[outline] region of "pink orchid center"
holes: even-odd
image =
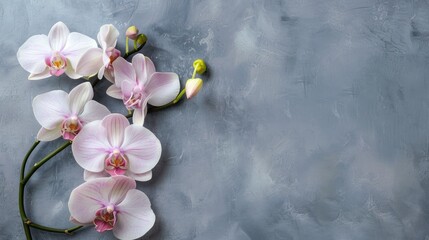
[[[120,175],[124,175],[126,171],[128,168],[128,162],[126,158],[121,152],[119,149],[114,149],[109,155],[109,156],[105,161],[105,171],[111,175],[111,176]]]
[[[123,100],[125,105],[127,109],[131,110],[132,109],[137,109],[142,107],[142,104],[144,100],[147,96],[146,92],[145,92],[144,88],[143,88],[139,86],[135,86],[129,97],[123,96]]]
[[[113,68],[112,64],[120,55],[121,57],[121,52],[118,50],[112,47],[108,47],[110,48],[106,49],[106,53],[110,60],[109,64],[108,64],[107,68]]]
[[[97,231],[99,232],[103,232],[108,230],[112,230],[116,222],[116,213],[115,209],[113,205],[110,205],[106,207],[101,209],[99,209],[96,213],[96,217],[93,222]]]
[[[79,118],[75,116],[71,116],[71,117],[65,119],[62,123],[61,133],[64,139],[69,140],[73,140],[77,134],[78,134],[82,127],[82,123],[80,122]]]
[[[45,58],[45,62],[48,67],[49,67],[51,75],[59,76],[64,73],[67,66],[67,60],[61,53],[57,52],[56,52],[49,58],[50,57]]]

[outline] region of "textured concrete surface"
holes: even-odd
[[[194,99],[167,110],[148,115],[147,125],[160,139],[164,150],[160,164],[155,168],[153,180],[139,186],[151,199],[157,218],[155,226],[143,239],[259,240],[264,239],[360,239],[429,239],[429,1],[320,0],[154,1],[21,1],[0,2],[0,125],[0,154],[0,239],[24,239],[17,204],[18,177],[20,161],[31,144],[39,128],[31,110],[31,101],[35,95],[55,89],[69,90],[80,82],[63,77],[37,81],[28,81],[26,72],[19,66],[15,55],[18,48],[29,36],[48,32],[52,25],[61,19],[70,29],[95,37],[101,24],[112,23],[123,33],[129,25],[136,24],[149,38],[149,42],[142,52],[152,58],[160,71],[177,71],[183,83],[192,74],[191,62],[198,57],[206,59],[210,70],[202,92]],[[28,188],[26,204],[30,217],[43,224],[58,227],[69,227],[67,203],[71,190],[82,182],[82,172],[68,149],[38,171]],[[110,233],[99,234],[91,229],[86,229],[71,237],[33,230],[34,239],[115,239]],[[115,112],[125,112],[121,103],[104,95],[108,82],[96,86],[96,98]],[[32,162],[59,145],[58,141],[43,146]],[[118,42],[123,50],[125,41],[122,37]]]

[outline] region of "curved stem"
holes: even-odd
[[[81,226],[81,225],[66,229],[61,229],[48,227],[41,225],[40,225],[36,223],[29,222],[28,225],[34,228],[45,231],[49,232],[58,233],[62,233],[71,235],[74,232],[78,230],[84,226]]]
[[[71,145],[71,141],[68,141],[62,145],[52,152],[46,156],[40,161],[34,164],[34,165],[30,170],[26,176],[21,180],[21,182],[25,187],[25,185],[31,177],[37,170],[39,168],[43,165],[50,159],[66,148]]]
[[[126,59],[133,54],[139,51],[145,46],[146,42],[145,42],[137,48],[135,48],[132,50],[128,52],[128,51],[124,54],[124,58]]]
[[[47,227],[33,222],[27,217],[24,206],[24,190],[25,186],[34,173],[43,165],[53,157],[66,148],[72,144],[68,141],[49,154],[40,161],[36,163],[24,177],[25,166],[30,155],[36,147],[40,142],[36,141],[27,153],[23,161],[21,168],[20,180],[19,195],[19,206],[20,214],[22,219],[27,240],[32,239],[30,229],[30,227],[50,232],[69,234],[71,234],[75,231],[83,227],[84,226],[77,226],[66,229],[62,229]]]
[[[41,141],[35,141],[31,147],[26,154],[21,165],[20,174],[19,195],[19,209],[22,221],[23,221],[23,226],[24,230],[27,240],[31,240],[32,238],[30,229],[28,225],[26,224],[27,218],[24,207],[24,189],[25,185],[21,183],[24,177],[25,169],[28,159],[31,154],[40,142]]]

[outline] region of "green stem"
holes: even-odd
[[[125,52],[128,53],[129,51],[129,37],[126,37],[126,39]]]
[[[25,169],[28,159],[31,154],[40,142],[41,141],[35,141],[32,146],[28,151],[23,160],[20,171],[20,175],[19,194],[19,209],[22,221],[23,221],[23,226],[24,230],[27,240],[31,240],[32,238],[30,228],[25,222],[27,221],[27,218],[24,207],[24,189],[25,185],[21,183],[24,177]]]
[[[45,231],[49,232],[58,233],[62,233],[71,235],[74,232],[82,228],[84,226],[77,226],[66,229],[61,229],[48,227],[34,223],[30,222],[28,225],[34,228]]]
[[[127,49],[125,55],[124,53],[124,58],[126,59],[133,54],[139,51],[143,48],[146,43],[145,41],[144,43],[137,48],[135,48],[131,51],[127,51]],[[128,46],[127,44],[126,46]]]
[[[34,164],[34,165],[30,170],[26,176],[21,181],[21,183],[25,185],[31,177],[37,170],[39,168],[42,166],[53,157],[66,148],[71,145],[71,141],[68,141],[62,145],[52,152],[46,156],[40,161]]]
[[[50,232],[69,234],[71,234],[75,231],[83,227],[84,226],[77,226],[70,228],[66,229],[62,229],[47,227],[33,222],[27,217],[24,206],[24,190],[25,186],[31,177],[37,170],[39,168],[43,165],[49,160],[63,150],[69,146],[70,146],[71,142],[67,142],[49,154],[44,158],[40,161],[35,164],[30,170],[28,174],[24,176],[25,167],[27,162],[30,155],[36,147],[40,142],[36,141],[27,153],[22,163],[20,176],[19,197],[19,207],[20,213],[23,223],[25,233],[27,240],[32,240],[30,229],[30,227]]]
[[[156,111],[164,109],[173,105],[174,105],[180,101],[186,92],[186,88],[183,88],[176,98],[172,101],[171,102],[166,104],[162,106],[156,107],[152,107],[148,110],[151,111]]]

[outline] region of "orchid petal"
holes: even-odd
[[[76,69],[80,59],[84,53],[85,53],[89,50],[95,48],[97,48],[97,44],[96,41],[89,37],[83,34],[75,32],[72,32],[68,37],[67,42],[62,52],[67,59],[70,60],[71,64],[74,69]]]
[[[114,73],[114,69],[112,68],[108,68],[104,70],[104,77],[109,81],[112,83],[115,83]]]
[[[95,218],[96,213],[103,205],[107,201],[103,197],[101,190],[105,190],[104,186],[108,180],[108,178],[102,178],[98,179],[95,179],[82,184],[76,188],[72,191],[69,199],[68,206],[70,212],[71,218],[78,222],[85,224],[91,223]]]
[[[106,24],[102,26],[101,25],[99,32],[97,36],[98,41],[100,45],[103,49],[106,49],[110,47],[115,47],[117,42],[117,39],[119,35],[119,31],[111,24]]]
[[[112,204],[116,205],[124,200],[128,191],[135,188],[136,184],[133,179],[123,176],[117,176],[113,177],[92,179],[87,182],[82,184],[73,190],[70,196],[68,204],[69,210],[72,218],[81,223],[88,223],[94,220],[96,211],[108,204]]]
[[[102,67],[104,70],[104,66],[102,62],[102,55],[103,53],[101,49],[97,48],[92,48],[83,54],[76,66],[76,72],[84,76],[89,76],[93,75],[99,71]],[[101,79],[100,76],[99,79]]]
[[[122,202],[125,198],[127,194],[127,192],[131,190],[136,188],[136,182],[131,178],[124,176],[113,176],[109,178],[113,179],[113,180],[109,185],[111,186],[111,190],[107,196],[108,198],[109,203],[116,205],[117,205]]]
[[[140,191],[135,189],[128,190],[128,192],[124,200],[117,206],[119,213],[117,217],[117,221],[113,230],[113,234],[120,239],[134,239],[138,238],[142,236],[150,230],[153,226],[155,222],[155,214],[151,208],[151,204],[149,199],[144,193]]]
[[[101,120],[106,116],[110,114],[110,112],[107,108],[107,107],[93,100],[90,100],[85,104],[84,109],[82,113],[79,118],[83,121],[83,125],[84,124],[97,120]]]
[[[45,69],[45,70],[40,73],[31,73],[28,78],[30,80],[38,80],[46,78],[52,76],[50,72],[50,70],[47,66]]]
[[[64,47],[66,45],[67,39],[70,33],[69,30],[66,25],[62,22],[57,22],[50,30],[48,36],[51,49],[55,51],[61,51]]]
[[[38,74],[46,70],[46,65],[45,61],[46,57],[51,57],[51,50],[49,44],[48,37],[45,35],[36,35],[31,37],[18,49],[17,56],[18,61],[23,68],[27,71],[33,74]]]
[[[115,86],[116,85],[112,85],[107,89],[106,93],[108,93],[106,94],[114,98],[118,99],[122,99],[122,93],[121,89]]]
[[[90,100],[93,98],[93,89],[90,83],[88,82],[83,82],[85,83],[80,84],[71,90],[69,94],[69,99],[70,109],[73,115],[74,114],[79,115],[83,112],[85,104]]]
[[[65,70],[66,75],[72,79],[78,79],[82,77],[83,75],[78,74],[71,65],[69,60],[67,60],[68,64]]]
[[[66,117],[70,114],[69,104],[68,99],[68,95],[66,92],[59,90],[55,90],[36,96],[33,100],[32,106],[34,114],[36,119],[44,128],[49,129],[53,129],[57,127],[63,120]]]
[[[178,75],[174,73],[160,72],[155,72],[151,77],[146,87],[146,91],[151,95],[148,103],[154,106],[161,106],[166,104],[174,100],[179,93],[180,89],[180,84]]]
[[[100,66],[101,64],[99,71],[98,69],[98,73],[97,75],[98,79],[102,79],[106,68],[105,69],[104,62],[103,64],[100,60]],[[102,55],[101,59],[105,58],[103,56]]]
[[[131,172],[127,172],[127,174],[126,175],[136,180],[137,181],[141,181],[143,182],[151,180],[152,176],[152,171],[148,171],[148,172],[137,174]]]
[[[145,56],[142,54],[136,54],[132,59],[132,64],[134,69],[135,69],[138,85],[142,86],[146,83],[149,76],[148,77],[146,69]]]
[[[80,166],[86,170],[94,172],[100,172],[104,170],[104,162],[108,154],[108,152],[111,147],[107,139],[107,133],[105,128],[101,125],[101,121],[94,121],[85,125],[80,132],[76,136],[73,141],[72,148],[72,152],[74,157],[76,161]]]
[[[134,69],[131,63],[127,62],[124,58],[120,57],[119,57],[112,63],[114,70],[115,83],[117,87],[121,87],[122,82],[124,81],[128,81],[135,82],[136,80],[136,74]]]
[[[42,127],[39,131],[37,135],[37,140],[42,141],[51,141],[61,137],[61,125],[57,125],[59,126],[55,128],[50,130]]]
[[[133,115],[132,118],[133,124],[140,126],[143,126],[144,124],[145,113],[144,115],[145,110],[143,108],[146,108],[146,106],[143,106],[142,108],[138,108],[133,111]]]
[[[136,82],[134,81],[122,81],[122,83],[120,87],[122,93],[121,98],[127,99],[133,94],[133,90],[136,85]]]
[[[106,128],[108,141],[109,141],[111,146],[114,147],[120,147],[122,144],[124,137],[124,131],[126,127],[130,125],[130,124],[127,118],[121,114],[111,114],[107,116],[102,120],[102,125]]]
[[[156,70],[154,64],[150,58],[146,57],[145,56],[146,69],[146,73],[149,80],[152,75],[152,74],[156,72]]]
[[[87,181],[98,178],[107,177],[111,176],[110,175],[110,173],[109,175],[106,171],[98,172],[93,172],[85,170],[84,171],[84,180]]]
[[[138,174],[147,172],[151,170],[158,162],[160,158],[161,154],[161,145],[159,139],[149,130],[143,127],[134,124],[129,126],[125,130],[124,141],[121,148],[124,152],[128,159],[130,164],[129,170],[134,173]]]

